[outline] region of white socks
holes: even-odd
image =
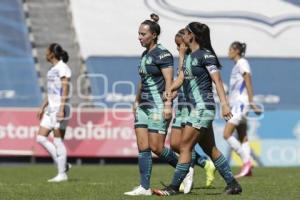
[[[41,135],[37,135],[36,140],[39,143],[46,149],[51,156],[55,163],[57,164],[57,153],[56,153],[57,151],[55,147],[47,138],[47,137]]]
[[[57,138],[55,137],[52,144],[47,138],[47,137],[41,135],[37,135],[37,139],[36,137],[37,142],[41,144],[49,153],[57,165],[58,169],[58,174],[65,174],[66,167],[67,153],[65,146],[62,139],[61,138]]]
[[[245,154],[245,158],[246,162],[250,160],[251,156],[251,150],[249,142],[248,141],[243,143],[242,144],[242,148]]]
[[[230,136],[227,140],[228,144],[230,145],[232,149],[238,153],[241,158],[244,164],[245,163],[248,161],[249,161],[250,156],[251,155],[247,156],[245,151],[242,147],[241,143],[233,136]]]
[[[64,144],[62,139],[60,138],[56,138],[55,136],[54,140],[54,144],[56,147],[57,155],[57,159],[58,173],[61,174],[65,174],[66,166],[67,152]]]

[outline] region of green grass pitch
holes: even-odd
[[[180,195],[169,197],[159,197],[155,196],[145,197],[128,197],[123,195],[123,192],[131,190],[139,182],[137,165],[94,165],[74,166],[69,173],[69,181],[62,183],[47,183],[46,180],[53,177],[56,171],[54,165],[8,165],[2,165],[0,168],[0,200],[19,200],[26,199],[30,200],[63,199],[78,200],[89,199],[117,200],[136,199],[140,200],[145,199],[160,199],[162,198],[187,200],[218,199],[249,199],[253,200],[261,199],[265,200],[282,199],[300,199],[300,168],[255,168],[253,177],[241,179],[240,182],[243,187],[243,194],[232,197],[221,194],[226,185],[218,174],[214,185],[215,189],[204,189],[205,177],[204,172],[201,168],[196,167],[194,179],[194,188],[190,194],[186,195]],[[161,187],[160,181],[166,183],[170,182],[174,169],[167,165],[154,164],[152,174],[152,187]],[[234,172],[237,172],[238,168],[233,168]]]

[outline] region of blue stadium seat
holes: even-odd
[[[25,23],[24,14],[22,7],[22,0],[1,0],[0,3],[0,106],[9,107],[37,107],[41,102],[41,91],[38,82],[37,74],[35,69],[30,42],[28,38],[28,29]]]

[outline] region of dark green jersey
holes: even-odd
[[[141,85],[142,83],[141,91],[141,95],[142,103],[147,103],[162,104],[162,99],[161,95],[165,90],[165,80],[161,70],[168,67],[173,67],[173,57],[171,53],[161,45],[159,43],[155,48],[148,52],[148,51],[143,52],[140,63],[139,68],[139,73],[141,77]]]
[[[197,106],[198,108],[209,109],[214,109],[214,101],[212,89],[212,80],[208,69],[215,68],[218,64],[216,57],[209,50],[205,49],[199,49],[196,51],[191,53],[186,57],[183,70],[184,72],[184,84],[183,82],[184,91],[187,102],[192,104],[193,106]]]

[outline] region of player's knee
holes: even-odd
[[[224,131],[223,137],[226,141],[230,136],[230,134],[229,134],[225,132]]]
[[[37,135],[36,140],[37,142],[41,144],[47,141],[47,138],[46,137],[41,135]]]
[[[182,142],[180,145],[180,154],[183,153],[192,152],[193,148],[193,147],[190,143],[186,142]]]
[[[170,144],[170,148],[174,151],[178,153],[179,152],[179,148],[180,144],[176,142],[171,142]]]
[[[157,145],[153,144],[155,145],[150,145],[150,148],[152,152],[159,156],[163,150],[163,147],[162,147],[158,145]]]

